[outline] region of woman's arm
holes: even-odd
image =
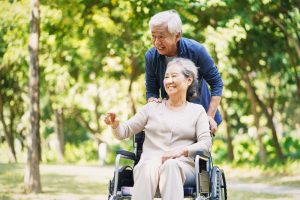
[[[147,122],[148,118],[148,114],[147,110],[149,105],[148,104],[144,106],[132,117],[132,118],[127,121],[123,122],[125,123],[120,123],[118,118],[116,114],[111,112],[107,113],[107,114],[104,120],[106,124],[111,126],[115,137],[121,140],[129,137],[137,133],[141,132],[144,128]]]
[[[197,142],[191,145],[186,147],[186,149],[188,152],[188,156],[194,156],[197,151],[202,150],[206,151],[210,151],[212,145],[212,141],[210,133],[208,116],[207,115],[204,109],[203,108],[198,118],[196,125],[196,130]]]

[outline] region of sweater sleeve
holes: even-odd
[[[147,122],[148,118],[148,108],[150,103],[149,103],[144,106],[131,118],[129,120],[119,124],[119,125],[116,129],[112,129],[113,135],[120,140],[131,137],[131,136],[140,132],[143,130]]]
[[[202,150],[206,151],[210,151],[212,144],[212,140],[210,135],[209,122],[207,115],[203,107],[202,110],[198,118],[196,125],[196,132],[197,142],[187,147],[189,156],[192,157],[194,157],[197,151]]]

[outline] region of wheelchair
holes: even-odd
[[[226,181],[224,171],[217,166],[214,166],[212,160],[211,156],[209,152],[198,151],[196,154],[195,159],[196,182],[195,186],[184,185],[184,198],[196,200],[227,200],[227,192]],[[133,175],[133,168],[139,161],[141,155],[143,150],[143,144],[145,137],[145,132],[141,132],[136,134],[133,140],[134,149],[134,153],[123,150],[118,150],[115,162],[115,166],[114,177],[109,182],[109,189],[108,200],[131,200],[131,190],[134,184]],[[123,166],[120,166],[120,158],[128,159],[133,161],[133,167],[127,165]],[[154,198],[160,198],[159,192],[157,192]]]

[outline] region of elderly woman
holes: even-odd
[[[183,185],[188,184],[195,183],[194,156],[197,150],[203,150],[209,151],[211,147],[211,140],[208,117],[204,109],[201,105],[188,102],[193,98],[197,96],[197,70],[193,62],[187,59],[181,58],[176,58],[168,63],[164,79],[164,87],[169,97],[161,103],[150,102],[140,109],[138,113],[129,120],[120,124],[118,118],[115,113],[107,113],[105,120],[106,124],[111,125],[114,135],[119,139],[125,139],[143,130],[145,131],[145,140],[143,146],[143,152],[140,160],[134,169],[134,183],[132,199],[137,200],[152,200],[158,187],[163,200],[175,200],[184,199]]]

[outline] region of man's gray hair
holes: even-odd
[[[169,33],[170,33],[173,35],[175,35],[179,33],[181,36],[182,32],[182,22],[179,15],[176,11],[177,10],[169,10],[161,12],[160,12],[151,17],[151,18],[149,22],[149,27],[151,31],[154,26],[158,26],[166,24],[168,28]]]
[[[199,89],[198,82],[198,70],[194,63],[190,60],[185,58],[176,58],[174,59],[168,63],[167,68],[173,65],[177,65],[181,67],[182,70],[181,71],[183,75],[187,78],[191,77],[193,80],[191,84],[188,88],[187,93],[187,100],[190,101],[198,97],[198,87]]]

